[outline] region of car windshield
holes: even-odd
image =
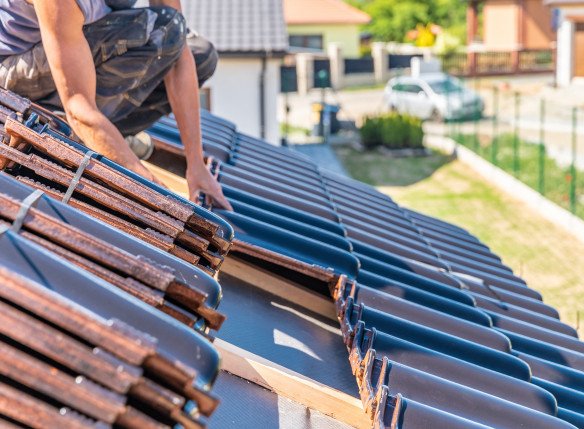
[[[462,86],[457,83],[454,79],[445,79],[438,81],[428,82],[429,85],[435,93],[439,94],[452,93],[459,92],[463,90]]]

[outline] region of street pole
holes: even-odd
[[[519,92],[515,92],[515,121],[514,128],[513,151],[513,167],[514,173],[517,178],[520,170],[519,149],[519,128],[520,106],[520,96]]]
[[[578,108],[574,107],[572,110],[572,156],[570,178],[570,204],[571,212],[574,213],[576,212],[577,199],[576,195],[577,179],[576,160],[577,156],[577,120]]]
[[[539,192],[543,195],[545,195],[545,126],[544,128],[545,120],[545,101],[543,98],[540,102],[540,130],[539,153]]]
[[[493,110],[492,131],[491,156],[491,160],[492,164],[497,165],[498,140],[498,127],[499,93],[499,89],[495,86],[493,89]]]

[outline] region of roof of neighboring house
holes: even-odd
[[[282,54],[288,50],[288,39],[281,0],[190,0],[182,2],[184,15],[190,28],[211,41],[221,54]]]
[[[368,14],[340,0],[284,0],[284,5],[286,24],[291,25],[322,24],[356,24],[360,25],[369,23],[371,18]]]

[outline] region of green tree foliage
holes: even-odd
[[[459,0],[345,0],[353,5],[363,10],[372,17],[372,22],[363,29],[370,32],[376,40],[404,42],[407,31],[414,29],[419,24],[427,25],[433,23],[442,27],[463,42],[466,25],[466,2]]]

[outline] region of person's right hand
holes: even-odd
[[[233,211],[233,208],[223,193],[221,186],[215,178],[202,162],[197,166],[189,165],[186,176],[189,189],[190,200],[197,203],[201,191],[209,198],[216,207],[225,209],[229,211]]]

